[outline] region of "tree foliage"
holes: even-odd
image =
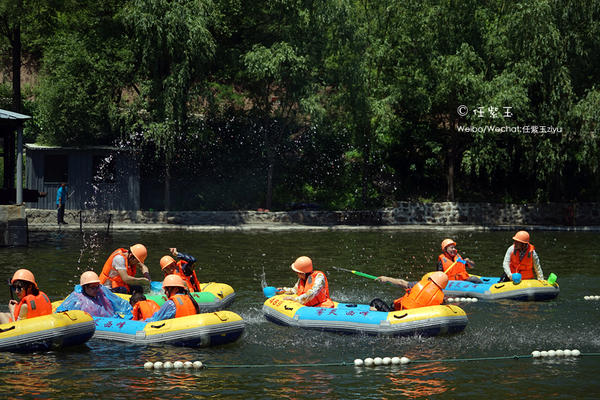
[[[144,161],[153,175],[165,165],[175,184],[165,190],[187,189],[178,207],[222,209],[289,206],[294,203],[316,203],[329,208],[365,208],[393,205],[395,201],[421,198],[494,201],[584,201],[596,199],[600,192],[599,153],[600,7],[597,1],[534,0],[525,2],[489,1],[284,0],[247,2],[240,0],[114,0],[98,3],[61,1],[47,2],[45,17],[34,18],[33,10],[20,18],[28,24],[22,35],[24,59],[38,60],[39,84],[31,101],[35,123],[28,133],[41,142],[66,145],[93,143],[134,143],[145,150]],[[16,11],[0,1],[0,17],[6,18]],[[0,60],[9,68],[9,56]]]

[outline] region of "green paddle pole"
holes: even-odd
[[[352,270],[351,272],[356,275],[370,279],[374,279],[373,280],[377,279],[377,277],[372,275],[367,274],[359,271]]]
[[[347,269],[339,267],[332,267],[335,269],[343,271],[352,273],[359,276],[374,280],[378,278],[377,277],[372,275],[367,274],[359,271]]]

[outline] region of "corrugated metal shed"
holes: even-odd
[[[28,188],[48,193],[47,197],[41,199],[36,203],[26,203],[29,208],[56,209],[56,195],[61,182],[67,182],[69,197],[65,209],[140,210],[140,186],[139,169],[132,150],[106,146],[74,147],[63,147],[43,146],[32,144],[26,144],[26,184]]]

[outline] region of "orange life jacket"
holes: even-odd
[[[184,271],[185,266],[187,262],[183,260],[179,260],[177,263],[177,268],[174,273],[178,275],[183,279],[187,286],[190,292],[201,292],[200,284],[198,279],[194,270],[192,270],[192,275],[186,275]]]
[[[154,313],[160,309],[160,306],[153,300],[143,300],[137,302],[134,306],[132,310],[133,320],[144,320],[151,317]]]
[[[461,262],[454,262],[460,258],[462,261],[462,257],[458,254],[452,259],[445,253],[438,255],[438,261],[442,263],[443,270],[448,276],[448,280],[465,280],[469,278],[469,275],[466,270],[466,265]]]
[[[515,247],[514,251],[511,253],[510,262],[510,267],[511,273],[520,273],[523,280],[524,279],[535,279],[535,276],[533,264],[533,252],[535,249],[532,244],[528,244],[525,255],[521,260],[520,258],[520,254]]]
[[[104,265],[101,273],[99,277],[101,284],[105,284],[106,280],[111,280],[111,288],[121,287],[125,287],[128,293],[131,292],[130,288],[122,279],[118,272],[114,268],[112,264],[114,258],[118,255],[123,256],[125,260],[125,264],[128,275],[133,277],[136,273],[136,266],[129,265],[128,258],[128,250],[124,248],[119,248],[112,253],[107,260]],[[110,273],[111,269],[117,273],[114,277],[110,277]]]
[[[189,295],[185,294],[176,294],[170,298],[174,303],[176,307],[176,313],[175,318],[180,317],[197,314],[196,309]]]
[[[329,295],[329,291],[327,278],[323,272],[314,270],[304,281],[300,280],[298,284],[297,291],[297,297],[307,292],[314,286],[314,282],[317,276],[320,274],[324,277],[324,285],[317,295],[311,299],[311,300],[304,304],[305,306],[318,307],[333,308],[334,304]]]
[[[425,278],[413,286],[403,297],[399,298],[394,301],[394,309],[397,310],[410,309],[428,306],[439,305],[443,303],[444,297],[443,291],[432,281],[428,278]]]
[[[17,321],[23,304],[26,304],[28,308],[26,319],[52,314],[52,306],[50,301],[46,294],[40,291],[37,296],[32,295],[28,295],[23,298],[17,305],[14,309],[14,321]]]

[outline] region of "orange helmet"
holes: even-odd
[[[147,250],[145,246],[141,244],[136,244],[132,246],[131,246],[130,250],[131,252],[138,261],[143,264],[147,256]]]
[[[444,251],[445,251],[446,247],[452,244],[456,246],[456,242],[451,239],[447,238],[443,240],[441,244],[441,250]]]
[[[169,287],[179,287],[186,288],[185,284],[182,278],[178,275],[174,274],[170,274],[165,277],[163,281],[162,287],[164,288]]]
[[[98,276],[95,272],[91,271],[85,271],[80,277],[80,282],[81,286],[94,283],[100,283],[99,277]]]
[[[297,258],[295,262],[291,264],[291,268],[296,272],[303,273],[311,273],[313,270],[313,265],[312,261],[309,257],[305,256],[302,256]]]
[[[175,262],[175,261],[171,256],[167,255],[164,255],[160,260],[161,271],[162,270],[163,270],[172,264],[176,263]]]
[[[514,240],[521,243],[529,244],[529,242],[530,236],[528,232],[524,231],[518,231],[513,238],[513,240]]]
[[[447,274],[441,271],[437,271],[433,273],[427,278],[429,279],[436,284],[439,288],[443,290],[446,286],[448,282],[448,278]]]
[[[11,284],[14,284],[15,281],[20,280],[26,281],[34,284],[34,285],[37,289],[37,284],[35,280],[34,276],[32,272],[26,269],[18,269],[14,274],[11,280]]]

